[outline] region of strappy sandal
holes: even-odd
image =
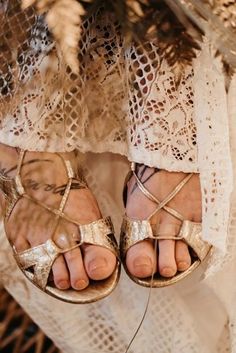
[[[64,193],[61,200],[59,209],[55,209],[48,206],[26,193],[21,178],[21,171],[26,151],[21,151],[15,178],[12,179],[0,174],[0,188],[3,192],[5,197],[6,203],[4,218],[5,229],[13,210],[20,199],[23,198],[27,199],[56,216],[56,224],[62,219],[71,222],[77,226],[79,236],[75,238],[74,235],[63,235],[61,241],[66,247],[59,247],[53,239],[54,233],[51,238],[43,244],[29,249],[22,252],[17,252],[13,244],[9,241],[12,247],[15,260],[25,276],[35,285],[40,289],[49,295],[66,302],[76,303],[80,304],[94,302],[107,296],[113,291],[117,284],[120,273],[120,265],[117,242],[114,236],[113,226],[110,218],[100,219],[87,225],[82,225],[75,220],[70,218],[63,212],[70,193],[72,182],[78,183],[84,187],[88,187],[82,176],[75,176],[72,166],[69,160],[64,159],[62,155],[57,152],[57,156],[61,158],[62,163],[67,172],[68,180]],[[73,289],[61,290],[55,287],[50,281],[49,283],[52,266],[57,257],[69,251],[81,246],[83,244],[90,244],[106,248],[113,252],[117,258],[117,264],[115,270],[109,278],[99,281],[94,281],[90,280],[90,284],[86,289],[79,291]]]
[[[159,201],[155,196],[148,191],[139,178],[136,172],[136,164],[132,162],[131,169],[125,181],[124,198],[126,201],[127,191],[127,183],[132,176],[136,178],[137,185],[147,198],[156,203],[157,207],[153,213],[145,220],[133,220],[126,216],[124,217],[121,229],[120,246],[121,259],[126,272],[133,281],[142,286],[149,287],[163,287],[174,284],[187,276],[195,270],[207,256],[212,246],[202,239],[202,224],[185,220],[181,214],[167,205],[177,194],[191,178],[194,174],[188,174],[177,186],[163,201]],[[170,278],[166,278],[157,273],[152,277],[141,279],[132,275],[129,271],[126,265],[126,253],[132,246],[146,239],[157,240],[182,240],[189,246],[192,260],[191,266],[185,272],[179,272],[174,276]],[[174,224],[169,224],[164,227],[159,224],[152,223],[152,218],[159,210],[163,209],[170,214],[182,222],[180,230],[179,227]]]

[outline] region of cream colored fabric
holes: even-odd
[[[196,127],[193,120],[193,67],[187,67],[178,86],[177,86],[173,69],[168,66],[163,54],[155,40],[138,45],[125,46],[118,24],[113,19],[111,14],[100,10],[82,25],[83,35],[79,45],[80,59],[80,74],[77,76],[70,71],[63,61],[60,50],[53,41],[42,17],[36,16],[34,12],[21,12],[19,0],[5,1],[5,17],[3,17],[1,38],[4,44],[4,49],[1,54],[0,71],[1,76],[0,87],[3,93],[0,97],[0,141],[12,145],[19,146],[31,150],[63,151],[77,148],[82,152],[90,151],[99,152],[109,151],[127,155],[131,160],[144,161],[150,165],[160,164],[167,169],[181,169],[197,171]],[[21,24],[20,28],[14,26],[16,22]]]
[[[1,26],[1,37],[4,43],[0,64],[1,81],[0,110],[0,142],[30,150],[67,151],[77,148],[82,152],[113,152],[126,155],[130,160],[173,171],[200,172],[203,198],[203,237],[214,245],[223,257],[226,247],[226,240],[232,185],[232,171],[229,141],[228,110],[224,76],[220,61],[214,58],[215,53],[207,41],[202,45],[202,49],[192,67],[187,67],[178,86],[173,69],[168,66],[163,54],[155,41],[125,47],[117,24],[109,13],[100,10],[83,24],[83,35],[79,45],[81,66],[80,74],[76,77],[66,66],[48,31],[42,16],[37,16],[32,9],[21,11],[19,0],[13,0],[12,2],[4,1],[5,6]]]
[[[48,34],[43,18],[35,16],[34,12],[21,12],[18,0],[3,2],[2,10],[11,9],[4,18],[0,12],[0,29],[4,45],[0,55],[1,87],[0,104],[0,142],[33,150],[61,151],[78,149],[82,152],[114,152],[125,155],[132,160],[172,171],[200,172],[203,200],[203,237],[214,245],[209,264],[206,268],[206,279],[202,282],[204,275],[203,267],[190,278],[172,288],[154,290],[147,318],[131,352],[136,353],[236,353],[235,331],[235,288],[236,251],[235,232],[235,197],[231,192],[235,188],[231,162],[235,163],[236,120],[236,77],[233,78],[227,95],[225,87],[225,80],[220,61],[214,58],[214,51],[206,41],[192,67],[187,68],[178,87],[175,83],[174,74],[166,62],[156,43],[147,43],[142,50],[137,44],[125,49],[117,27],[110,16],[100,12],[88,22],[84,23],[84,35],[80,45],[82,55],[80,76],[73,75],[64,64],[60,52]],[[148,294],[147,290],[136,286],[124,274],[116,291],[112,296],[98,303],[86,306],[77,306],[61,303],[41,293],[24,279],[14,263],[3,230],[0,239],[0,280],[40,326],[49,334],[64,353],[123,352],[143,313]],[[98,199],[105,216],[111,214],[118,233],[122,214],[121,195],[123,180],[128,168],[124,157],[112,154],[86,155],[85,167],[89,183]]]
[[[226,241],[228,222],[230,196],[232,191],[232,181],[233,183],[231,156],[229,141],[229,124],[228,107],[225,78],[222,71],[222,65],[219,59],[213,59],[215,52],[206,41],[199,58],[194,62],[194,72],[195,70],[194,83],[195,90],[194,101],[195,119],[197,127],[197,138],[199,157],[199,169],[201,174],[201,178],[203,209],[203,222],[204,236],[220,250],[224,251],[226,247]]]
[[[1,229],[0,242],[0,276],[1,280],[9,291],[43,329],[65,353],[106,353],[110,352],[123,353],[139,322],[144,311],[148,295],[148,290],[134,284],[123,272],[120,283],[114,293],[104,300],[93,304],[81,306],[62,303],[44,294],[25,280],[21,272],[17,270],[4,234]],[[234,321],[228,322],[229,314],[233,314],[233,293],[235,289],[233,264],[228,264],[223,271],[214,276],[209,280],[202,282],[203,268],[192,276],[174,287],[163,289],[153,290],[151,302],[146,320],[130,352],[135,353],[217,353],[236,352],[235,348],[227,350],[231,343],[233,338],[228,338],[229,328]],[[128,166],[126,161],[118,155],[106,154],[97,155],[87,154],[86,159],[86,168],[87,178],[101,205],[104,215],[112,213],[116,226],[116,233],[119,234],[119,228],[123,211],[120,191]],[[209,284],[214,285],[217,291],[212,290]]]

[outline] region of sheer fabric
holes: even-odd
[[[19,0],[0,2],[0,30],[1,40],[0,65],[0,142],[30,150],[65,151],[77,149],[81,152],[113,152],[127,156],[130,160],[173,171],[200,172],[203,204],[203,235],[214,247],[208,264],[193,276],[176,287],[154,291],[147,319],[133,347],[133,353],[157,352],[215,353],[236,352],[233,334],[236,315],[234,308],[235,288],[232,279],[234,275],[236,247],[234,233],[236,211],[231,191],[235,190],[232,167],[234,163],[236,134],[234,121],[236,114],[235,100],[236,90],[236,76],[232,79],[227,96],[222,66],[207,40],[203,43],[201,51],[191,67],[186,67],[180,82],[176,82],[175,74],[154,39],[143,44],[133,43],[130,47],[125,46],[118,25],[109,13],[101,9],[83,24],[83,35],[79,46],[81,71],[79,75],[74,75],[65,64],[60,51],[52,39],[42,16],[37,16],[32,9],[21,11]],[[2,230],[0,265],[1,281],[65,353],[70,352],[92,353],[93,351],[122,353],[144,310],[147,291],[132,284],[124,274],[115,294],[99,303],[81,307],[60,303],[43,294],[26,282],[16,268]],[[122,210],[121,202],[122,184],[128,165],[121,156],[109,155],[94,156],[88,153],[85,165],[88,181],[98,199],[105,214],[112,213],[118,232]],[[204,272],[208,276],[203,283]],[[209,321],[209,311],[213,317]]]

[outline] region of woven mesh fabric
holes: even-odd
[[[110,13],[101,8],[82,24],[82,35],[79,47],[80,72],[77,76],[66,66],[60,51],[50,35],[43,17],[37,16],[32,8],[22,12],[19,0],[1,2],[1,39],[2,44],[0,113],[0,142],[30,150],[65,151],[74,150],[100,152],[114,152],[126,155],[130,160],[169,170],[192,172],[200,172],[203,198],[203,226],[205,239],[214,244],[222,255],[225,251],[232,185],[232,170],[229,141],[229,133],[227,99],[223,69],[219,58],[215,58],[215,52],[206,39],[192,66],[186,66],[179,83],[172,68],[168,65],[156,39],[149,40],[143,43],[133,43],[127,47],[120,33],[119,25]]]
[[[60,50],[52,39],[43,17],[36,15],[32,8],[22,12],[19,0],[5,1],[0,2],[1,51],[0,66],[0,142],[30,150],[67,151],[77,149],[82,152],[114,152],[125,155],[131,160],[169,170],[200,172],[203,198],[203,237],[215,245],[207,271],[208,277],[204,283],[198,282],[202,277],[201,271],[178,287],[158,291],[153,295],[147,319],[132,349],[134,353],[178,353],[223,353],[225,347],[235,353],[234,331],[235,313],[234,307],[235,287],[231,285],[235,260],[235,206],[231,196],[233,185],[232,162],[235,152],[233,141],[236,141],[234,128],[235,110],[235,76],[232,80],[228,96],[225,87],[225,79],[220,60],[215,58],[215,51],[206,40],[193,66],[185,68],[181,81],[177,85],[175,74],[169,65],[155,40],[141,44],[133,43],[130,47],[125,46],[118,25],[110,14],[101,9],[82,24],[83,35],[79,44],[80,74],[76,75],[66,66]],[[16,268],[2,231],[0,265],[1,281],[64,352],[81,353],[104,352],[123,352],[143,312],[148,291],[133,285],[124,275],[115,294],[102,302],[84,307],[62,304],[43,294],[26,282]],[[118,230],[121,217],[120,197],[124,175],[128,167],[121,157],[93,157],[89,154],[85,169],[88,181],[105,213],[112,213]],[[210,310],[213,319],[209,320],[208,310]],[[114,176],[111,184],[110,175]]]
[[[1,30],[1,37],[4,49],[1,53],[0,116],[1,126],[0,138],[2,142],[16,145],[32,150],[41,150],[60,151],[78,149],[84,151],[90,150],[118,152],[128,154],[132,159],[134,154],[138,154],[140,159],[146,157],[148,151],[149,164],[155,164],[158,157],[160,161],[164,157],[170,168],[184,168],[197,170],[196,129],[193,119],[193,91],[192,86],[193,70],[188,66],[178,87],[172,68],[167,65],[163,54],[155,41],[125,46],[119,27],[110,14],[103,9],[99,10],[82,24],[82,36],[79,46],[80,74],[76,75],[65,65],[60,50],[53,41],[42,16],[37,16],[32,8],[21,12],[19,0],[3,2]]]

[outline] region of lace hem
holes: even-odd
[[[69,151],[74,149],[97,152],[110,151],[127,155],[131,159],[146,160],[148,164],[164,167],[166,159],[166,169],[197,171],[196,127],[193,117],[193,70],[188,66],[182,74],[182,78],[177,85],[175,72],[167,63],[156,38],[142,44],[134,43],[129,47],[125,46],[119,26],[108,12],[101,9],[83,23],[81,39],[79,44],[80,62],[80,74],[76,75],[72,73],[63,60],[60,50],[53,41],[42,16],[37,16],[32,9],[30,13],[21,11],[19,0],[6,3],[5,14],[1,37],[6,44],[7,51],[2,53],[3,61],[7,64],[6,68],[0,66],[2,90],[0,96],[0,142],[30,150],[44,151]],[[20,46],[13,47],[21,38],[14,28],[14,23],[19,20],[23,23],[19,31],[27,34]],[[6,59],[17,51],[16,57],[11,64]],[[11,30],[11,36],[6,34]],[[26,21],[29,16],[31,21]]]

